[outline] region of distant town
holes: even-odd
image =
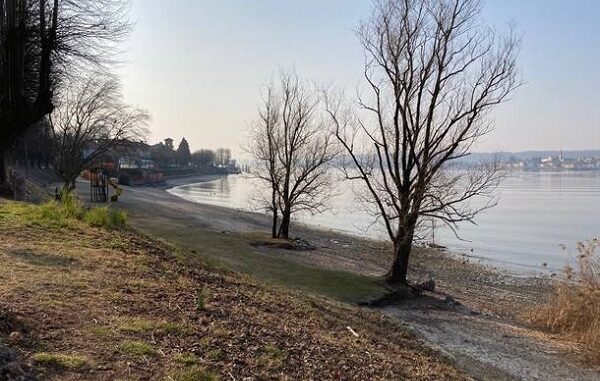
[[[514,152],[484,153],[474,153],[464,158],[459,159],[456,164],[465,167],[472,166],[484,162],[498,162],[501,168],[511,170],[534,171],[600,171],[600,151],[596,150],[588,150],[584,151],[536,151]]]
[[[561,155],[555,156],[537,157],[529,159],[523,160],[513,157],[509,158],[507,161],[501,162],[501,166],[506,169],[533,171],[596,171],[600,170],[600,157],[565,158]]]

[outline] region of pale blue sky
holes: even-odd
[[[370,0],[170,0],[133,0],[132,17],[138,23],[127,45],[127,62],[122,71],[126,101],[147,109],[153,117],[150,140],[154,142],[168,136],[178,141],[185,135],[193,149],[229,146],[237,153],[248,125],[255,116],[262,86],[280,67],[294,65],[301,75],[322,83],[333,82],[352,91],[360,81],[363,56],[353,32],[360,20],[369,14]],[[500,106],[494,113],[495,131],[475,148],[479,151],[549,149],[575,149],[600,148],[600,0],[486,0],[484,6],[484,17],[488,23],[501,28],[508,22],[516,21],[524,37],[520,62],[526,83],[507,104]]]

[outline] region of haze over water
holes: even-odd
[[[435,232],[436,243],[446,246],[453,252],[470,256],[485,263],[519,273],[528,273],[545,270],[555,271],[562,269],[567,262],[572,262],[577,254],[575,248],[577,242],[594,238],[600,230],[600,172],[514,172],[498,189],[499,202],[497,206],[482,213],[476,219],[477,225],[465,223],[460,226],[461,242],[448,228],[437,228]],[[349,183],[342,183],[338,188],[338,194],[331,199],[331,208],[320,215],[301,215],[298,220],[307,224],[363,237],[387,239],[382,226],[373,225],[373,217],[364,212],[356,200]],[[214,181],[181,186],[170,190],[171,193],[190,201],[246,210],[257,211],[256,180],[239,175],[223,177]],[[565,251],[561,245],[567,246]]]

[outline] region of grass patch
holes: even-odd
[[[83,219],[91,226],[102,227],[110,229],[116,229],[121,228],[126,226],[127,220],[127,215],[125,211],[117,211],[109,208],[105,206],[106,207],[98,207],[92,208],[85,212]]]
[[[151,345],[147,343],[140,341],[123,341],[118,348],[119,352],[123,354],[127,354],[137,356],[154,355],[155,351]]]
[[[192,366],[191,368],[181,369],[174,371],[169,375],[170,379],[177,381],[217,381],[219,380],[218,376],[214,373],[204,368],[197,366]]]
[[[173,359],[174,361],[178,363],[186,366],[190,366],[197,365],[199,362],[198,358],[193,354],[191,353],[179,353],[181,354],[176,354]]]
[[[75,196],[71,194],[64,195],[61,202],[53,200],[37,205],[19,202],[2,202],[2,206],[0,216],[0,224],[9,224],[13,226],[19,224],[30,226],[54,227],[65,228],[74,227],[78,222],[82,221],[91,226],[109,229],[119,229],[127,226],[127,215],[125,211],[112,209],[108,207],[98,207],[86,208],[80,200]]]
[[[221,349],[217,348],[207,351],[206,354],[205,354],[208,359],[215,361],[221,359],[223,352]]]
[[[198,293],[196,299],[196,307],[197,309],[202,311],[206,309],[207,305],[208,302],[212,295],[212,293],[206,288],[202,288]]]
[[[258,364],[263,367],[270,368],[277,368],[281,367],[283,359],[283,351],[277,347],[273,345],[266,345],[261,352],[263,352],[258,359]]]
[[[65,369],[74,370],[83,368],[87,365],[86,360],[84,357],[76,355],[54,354],[50,353],[42,352],[33,355],[33,359],[35,363],[42,365],[55,367]]]
[[[104,326],[92,326],[89,330],[92,334],[100,338],[106,339],[110,339],[114,336],[114,332],[110,327]]]
[[[145,319],[141,318],[125,318],[119,325],[117,329],[121,332],[130,333],[136,333],[159,332],[165,334],[182,334],[188,332],[188,327],[184,325],[166,321]]]
[[[195,228],[190,226],[184,221],[178,221],[175,217],[158,225],[155,218],[148,215],[134,217],[133,222],[136,227],[149,234],[175,243],[190,251],[199,250],[202,256],[209,260],[215,260],[224,265],[230,270],[247,274],[255,278],[280,286],[326,296],[345,303],[355,303],[371,301],[385,295],[388,291],[382,278],[361,275],[349,272],[324,269],[306,265],[285,257],[274,251],[256,249],[250,246],[251,239],[243,235],[233,233],[226,236],[220,233]]]
[[[578,264],[576,269],[569,267],[565,268],[564,277],[557,282],[555,289],[548,302],[528,313],[528,320],[536,326],[553,333],[561,334],[582,344],[587,348],[590,354],[590,361],[600,365],[600,252],[600,241],[595,239],[584,243],[579,243],[577,247],[578,257]]]

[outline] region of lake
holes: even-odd
[[[562,269],[568,262],[573,262],[576,255],[575,246],[577,242],[600,236],[600,172],[517,172],[510,175],[497,190],[499,200],[497,206],[482,213],[476,218],[477,226],[466,222],[460,226],[460,240],[447,228],[439,227],[435,229],[435,243],[446,246],[454,253],[468,256],[491,265],[509,270],[514,273],[524,273],[555,271]],[[382,226],[372,224],[374,219],[363,210],[355,198],[351,183],[344,182],[338,187],[340,191],[331,198],[330,209],[318,215],[300,215],[297,220],[310,225],[363,237],[386,239]],[[247,210],[259,211],[256,180],[242,175],[231,175],[214,181],[181,186],[168,190],[173,194],[190,201]]]

